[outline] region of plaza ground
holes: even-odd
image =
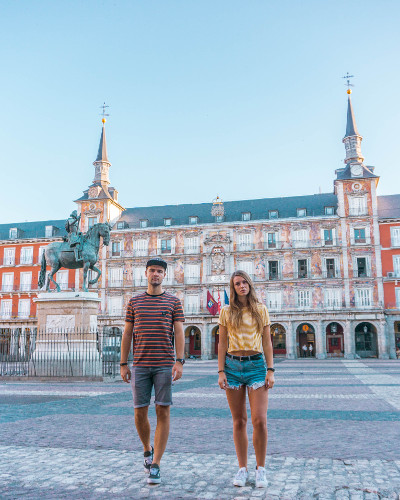
[[[183,379],[174,385],[174,404],[171,410],[171,432],[167,450],[161,463],[162,485],[148,486],[142,467],[142,448],[135,432],[130,387],[122,382],[14,382],[3,379],[0,384],[0,498],[49,499],[109,499],[113,498],[208,499],[251,498],[284,499],[400,499],[400,360],[325,360],[303,359],[298,360],[276,360],[276,385],[270,394],[268,418],[269,440],[267,462],[269,486],[268,490],[256,489],[254,478],[255,458],[251,444],[249,448],[250,479],[246,488],[234,488],[232,479],[238,468],[232,437],[232,423],[224,392],[217,386],[217,361],[190,361],[185,365]],[[155,421],[154,405],[149,411],[153,432]],[[251,443],[251,425],[249,420],[249,435]]]

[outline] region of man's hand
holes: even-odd
[[[178,360],[174,365],[172,371],[173,378],[171,379],[174,381],[178,380],[182,377],[183,371],[183,366]]]
[[[120,373],[122,378],[124,382],[129,383],[131,379],[131,372],[128,366],[126,365],[120,367]]]

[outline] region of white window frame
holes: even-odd
[[[120,257],[122,256],[123,242],[124,241],[119,240],[115,240],[111,242],[111,257]],[[119,252],[114,255],[113,246],[115,244],[119,244]]]
[[[311,260],[309,257],[303,256],[305,257],[297,257],[295,260],[295,273],[296,279],[307,279],[311,278]],[[299,277],[299,266],[298,262],[301,260],[305,260],[307,264],[307,268],[306,277]]]
[[[393,255],[393,268],[394,276],[396,277],[400,277],[400,255]]]
[[[149,225],[149,223],[148,219],[140,219],[139,223],[139,227],[142,228],[147,228]]]
[[[9,239],[18,239],[18,228],[10,228],[9,231]]]
[[[396,226],[398,227],[392,227],[390,228],[391,238],[391,247],[400,247],[400,226]]]
[[[10,273],[3,273],[2,278],[2,292],[9,292],[13,291],[14,283],[14,273],[12,272]]]
[[[365,245],[370,244],[370,227],[368,226],[361,225],[357,226],[353,226],[350,231],[351,233],[351,241],[352,245]],[[356,241],[355,236],[355,231],[357,230],[361,230],[364,229],[365,231],[365,242],[360,241]]]
[[[336,214],[335,213],[335,207],[333,206],[325,206],[324,209],[324,214],[328,216]],[[331,211],[333,213],[327,213]]]
[[[110,287],[122,287],[123,285],[123,268],[121,267],[110,267],[108,270],[109,274],[108,278],[108,283]]]
[[[297,208],[297,217],[302,218],[302,217],[306,217],[307,215],[307,209],[305,208]]]
[[[168,217],[166,218],[164,218],[164,226],[168,226],[168,227],[172,225],[172,218]]]
[[[277,276],[276,280],[282,279],[281,278],[281,268],[282,270],[281,262],[279,259],[275,258],[271,258],[266,261],[266,274],[268,278],[268,280],[271,280],[270,273],[270,262],[276,262],[278,263]],[[272,280],[275,281],[275,280],[276,279]]]
[[[279,234],[277,231],[267,231],[265,234],[265,244],[266,248],[278,248]],[[274,235],[274,242],[272,243],[269,242],[269,236],[270,234]]]
[[[200,264],[194,263],[189,263],[185,265],[185,271],[184,269],[185,277],[185,284],[199,284],[200,282]]]
[[[348,197],[349,205],[349,215],[352,216],[357,216],[366,215],[368,214],[367,197],[366,195],[357,195],[355,196],[350,196]]]
[[[45,237],[48,238],[52,237],[54,232],[54,227],[52,226],[45,226]]]
[[[190,225],[194,225],[198,224],[199,220],[199,217],[197,216],[189,216],[189,223]]]
[[[134,251],[136,256],[144,256],[148,255],[148,240],[144,238],[142,238],[134,240]]]
[[[135,284],[137,286],[147,286],[147,279],[145,274],[146,270],[146,266],[135,266],[133,271]]]
[[[188,294],[190,295],[185,295],[184,299],[185,313],[188,314],[198,314],[200,310],[200,296],[197,294]]]
[[[38,252],[38,263],[41,264],[42,256],[45,251],[46,247],[47,246],[40,246]]]
[[[328,309],[338,309],[342,307],[342,292],[340,288],[328,288],[324,289],[324,307]]]
[[[296,296],[297,308],[300,309],[310,309],[312,305],[312,290],[307,289],[303,289],[301,290],[296,290]]]
[[[21,272],[20,275],[20,290],[23,292],[31,291],[32,285],[32,272]]]
[[[238,261],[237,268],[239,270],[241,270],[245,272],[252,278],[253,278],[254,272],[254,262],[251,260],[244,260],[239,262]]]
[[[360,258],[365,258],[366,262],[366,276],[364,276],[360,278],[371,277],[371,256],[369,255],[365,255],[359,254],[361,255],[355,255],[353,258],[353,276],[358,278],[358,272],[357,259]]]
[[[242,221],[250,221],[251,219],[251,212],[242,212]]]
[[[250,251],[252,248],[252,234],[250,233],[238,233],[237,236],[237,242],[238,250],[241,251]]]
[[[400,309],[400,287],[396,287],[398,288],[395,288],[396,307],[398,309]]]
[[[109,296],[108,299],[108,315],[113,316],[120,316],[122,315],[123,303],[123,297],[121,296]]]
[[[10,299],[3,299],[2,301],[1,299],[1,304],[0,315],[2,319],[7,319],[11,318],[12,314],[12,300]]]
[[[292,237],[293,247],[296,248],[307,248],[309,245],[309,230],[307,229],[299,229],[297,230],[293,230]]]
[[[282,293],[281,291],[271,290],[272,291],[267,291],[266,304],[268,310],[271,311],[280,311],[282,308]]]
[[[63,270],[65,269],[61,270],[56,273],[56,280],[62,290],[68,290],[69,272],[69,270]]]
[[[20,264],[23,265],[32,265],[33,263],[33,247],[22,247],[21,249],[20,260]]]
[[[325,228],[321,228],[321,245],[324,246],[331,246],[335,245],[336,237],[336,228],[332,228],[326,227]],[[325,240],[325,233],[326,229],[328,231],[332,231],[332,240]],[[329,242],[332,241],[331,243],[326,243]]]
[[[191,237],[186,237],[184,241],[184,250],[185,254],[194,254],[199,253],[200,245],[200,240],[199,236],[189,236]]]
[[[355,288],[355,306],[359,308],[369,308],[373,306],[372,302],[373,298],[372,289],[370,288]]]
[[[19,299],[18,304],[18,317],[21,318],[29,318],[31,306],[31,300],[29,299]]]
[[[88,216],[87,219],[87,230],[88,230],[96,224],[98,223],[98,217],[96,216]]]
[[[15,247],[8,247],[4,248],[4,258],[3,265],[10,266],[16,265],[15,264]]]
[[[279,217],[279,211],[277,210],[269,210],[268,213],[268,218],[271,219],[278,219]]]
[[[340,260],[338,256],[333,256],[335,255],[329,256],[328,255],[323,257],[323,277],[328,278],[327,260],[329,259],[333,259],[334,261],[334,265],[335,269],[334,270],[334,274],[333,278],[339,278],[340,276],[340,270],[339,266]]]

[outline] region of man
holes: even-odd
[[[302,357],[306,357],[307,355],[307,345],[304,343],[302,346]]]
[[[75,256],[75,259],[77,262],[82,260],[81,254],[82,242],[82,234],[79,230],[80,214],[79,217],[75,209],[70,215],[65,224],[65,228],[68,234],[68,240],[71,248],[73,248]]]
[[[313,344],[310,343],[309,346],[309,356],[312,357],[313,355]]]
[[[131,380],[134,404],[135,424],[139,436],[144,448],[144,468],[149,474],[147,481],[150,485],[160,483],[160,461],[165,450],[169,434],[170,408],[172,401],[172,382],[181,378],[184,364],[184,336],[183,327],[184,317],[181,302],[173,295],[163,291],[162,282],[166,275],[167,264],[163,259],[156,257],[148,261],[146,267],[146,277],[148,281],[147,292],[134,296],[129,302],[127,307],[124,331],[121,344],[121,377],[127,384]],[[154,440],[154,449],[150,443],[150,424],[148,418],[148,410],[153,385],[154,387],[157,422]],[[127,363],[128,356],[133,339],[133,360],[132,375]],[[174,355],[173,340],[173,331],[175,335],[176,361]]]

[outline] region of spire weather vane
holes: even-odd
[[[348,82],[344,84],[348,87],[348,90],[350,90],[350,87],[354,87],[354,85],[350,83],[350,78],[354,78],[354,75],[350,75],[347,71],[347,74],[341,78],[348,80],[346,81]]]
[[[100,109],[102,109],[103,110],[101,114],[103,116],[103,120],[104,119],[110,115],[105,112],[107,110],[105,109],[109,107],[109,106],[105,104],[105,101],[101,107],[100,105]]]

